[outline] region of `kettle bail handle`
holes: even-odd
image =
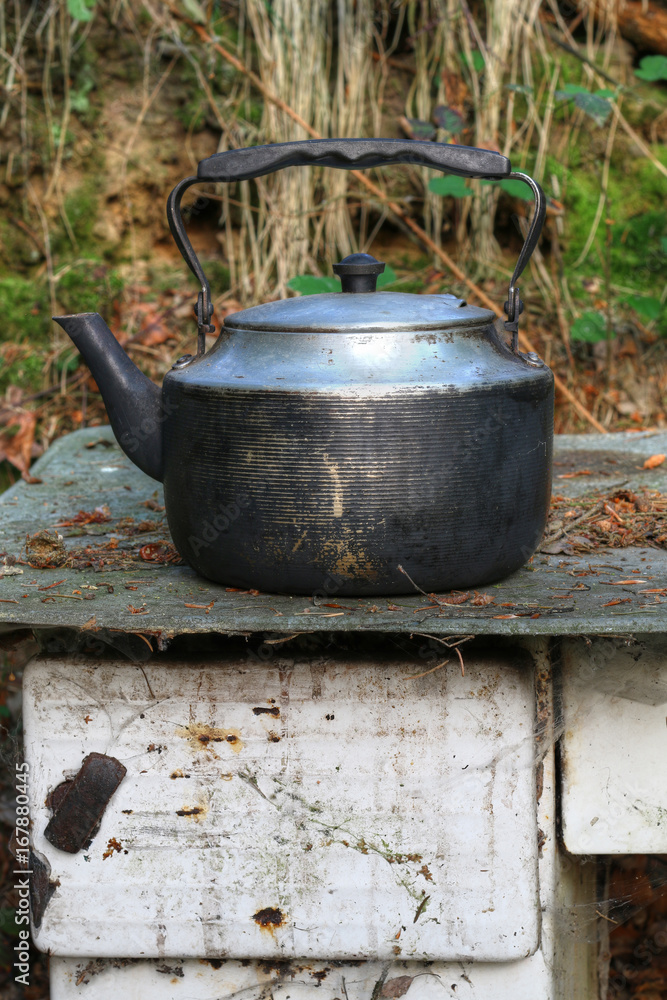
[[[512,335],[512,350],[518,354],[518,321],[523,308],[517,283],[537,244],[546,214],[545,196],[539,184],[525,173],[511,171],[510,159],[498,152],[471,147],[417,140],[344,138],[340,139],[313,139],[228,150],[213,155],[199,162],[197,175],[179,182],[168,197],[167,217],[172,235],[181,254],[201,286],[195,310],[198,329],[198,357],[205,353],[205,336],[216,328],[210,323],[213,311],[209,283],[185,230],[180,209],[182,197],[188,188],[199,182],[230,182],[261,177],[289,166],[315,165],[344,169],[366,169],[370,167],[407,163],[430,167],[459,176],[492,180],[517,179],[529,185],[535,198],[535,211],[512,277],[504,310],[508,316],[504,326]]]
[[[528,263],[537,245],[543,226],[546,214],[546,198],[540,185],[528,175],[521,172],[511,172],[508,179],[518,180],[527,184],[533,192],[535,203],[535,210],[509,285],[508,296],[503,308],[507,318],[504,324],[505,328],[512,336],[512,352],[519,355],[518,346],[519,317],[525,308],[519,293],[518,280]]]
[[[180,181],[169,195],[166,212],[170,230],[177,246],[186,263],[201,285],[194,310],[198,331],[197,358],[203,355],[206,350],[205,338],[207,333],[213,333],[216,327],[210,323],[214,309],[211,299],[210,285],[185,229],[180,209],[181,202],[183,195],[188,188],[200,182],[198,177],[192,176]]]

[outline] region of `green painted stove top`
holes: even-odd
[[[0,497],[0,551],[18,560],[0,575],[0,629],[73,629],[149,635],[167,640],[185,634],[299,633],[320,631],[423,632],[431,634],[520,635],[603,634],[667,632],[667,602],[643,608],[635,586],[617,585],[636,569],[648,588],[667,587],[667,552],[651,548],[602,549],[586,556],[536,555],[531,563],[501,583],[482,588],[495,602],[482,608],[465,605],[433,608],[424,596],[337,600],[335,593],[316,604],[309,598],[230,591],[199,577],[187,566],[155,563],[140,558],[141,547],[169,542],[160,488],[132,465],[117,446],[108,426],[79,431],[58,440],[32,468],[38,483],[19,482]],[[556,439],[555,478],[554,491],[571,498],[597,488],[606,492],[621,484],[667,491],[667,470],[643,471],[643,461],[652,454],[667,453],[667,432],[564,436]],[[107,506],[111,518],[103,523],[58,528],[68,550],[103,546],[115,537],[119,545],[110,555],[118,567],[35,569],[26,562],[25,537],[73,519],[79,512]],[[610,600],[631,595],[629,602],[605,607]],[[590,474],[567,479],[568,473],[586,468]],[[583,582],[590,590],[573,590]]]

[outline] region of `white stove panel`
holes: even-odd
[[[190,957],[512,961],[535,952],[539,937],[534,746],[534,693],[531,667],[499,657],[467,661],[465,678],[455,663],[420,678],[414,662],[276,661],[267,666],[247,660],[198,664],[102,662],[88,665],[49,658],[34,660],[25,671],[25,750],[30,769],[34,847],[49,863],[57,887],[34,934],[37,946],[59,956]],[[42,836],[51,814],[44,798],[93,751],[116,757],[128,771],[107,807],[91,846],[72,856],[56,849]]]
[[[601,638],[588,645],[582,639],[563,642],[563,691],[564,733],[562,743],[562,826],[565,846],[572,854],[658,854],[667,853],[667,781],[664,776],[667,757],[667,645],[663,636],[642,636],[640,642],[625,643]]]

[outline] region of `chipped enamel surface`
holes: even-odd
[[[240,996],[245,1000],[328,1000],[366,1000],[404,997],[408,1000],[442,1000],[448,998],[471,1000],[549,1000],[554,997],[549,969],[540,952],[526,959],[508,963],[434,963],[427,966],[413,962],[336,964],[335,968],[325,962],[296,961],[279,967],[268,962],[242,964],[234,961],[158,960],[152,961],[51,959],[51,1000],[74,1000],[80,996],[90,1000],[163,1000],[231,1000]]]
[[[530,955],[538,946],[539,917],[534,756],[534,687],[530,660],[516,656],[472,657],[462,678],[457,665],[415,678],[415,662],[354,660],[274,661],[268,666],[243,659],[202,665],[34,660],[25,671],[26,758],[31,765],[34,848],[50,862],[52,881],[59,881],[34,938],[39,948],[64,956],[304,958],[508,962]],[[93,751],[114,755],[128,772],[108,806],[90,847],[71,857],[53,848],[42,836],[50,814],[43,802],[51,789],[79,768],[84,755]]]
[[[566,641],[563,648],[563,707],[564,711],[562,807],[563,836],[567,849],[574,854],[667,853],[667,785],[664,768],[667,757],[667,640],[663,637],[645,637],[638,643],[625,644],[622,640]]]

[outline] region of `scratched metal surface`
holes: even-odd
[[[302,632],[341,630],[403,632],[422,627],[433,633],[536,635],[667,631],[667,603],[645,606],[632,588],[614,585],[636,568],[652,587],[667,587],[667,551],[651,549],[601,550],[584,557],[535,555],[533,562],[502,582],[485,588],[496,604],[478,608],[467,605],[429,609],[430,601],[422,596],[336,601],[335,586],[325,584],[318,603],[344,605],[337,608],[316,606],[310,598],[230,592],[197,576],[188,566],[150,564],[134,555],[128,569],[37,570],[18,561],[22,574],[0,577],[0,628],[23,626],[46,629],[82,626],[171,637],[185,633]],[[146,509],[146,500],[162,501],[159,486],[136,469],[116,446],[109,427],[85,429],[58,440],[33,469],[41,484],[18,483],[0,498],[0,551],[24,560],[26,535],[70,519],[80,511],[107,504],[113,520],[86,528],[60,528],[68,548],[119,538],[119,547],[135,554],[142,545],[170,538],[165,524],[128,538],[119,524],[125,518],[159,521],[163,514]],[[563,436],[556,441],[554,492],[573,497],[597,487],[608,491],[621,484],[667,491],[667,465],[647,472],[641,468],[646,456],[667,452],[667,433]],[[622,589],[634,597],[620,607],[602,607]],[[584,580],[589,590],[573,590],[581,581],[573,574],[593,567]],[[558,479],[586,467],[592,475]],[[58,584],[49,591],[39,589]]]
[[[24,680],[25,756],[29,765],[33,848],[48,866],[54,893],[33,936],[38,948],[60,956],[290,959],[300,958],[514,962],[534,954],[539,942],[538,830],[535,803],[535,697],[533,673],[526,655],[514,654],[468,656],[465,677],[457,669],[414,676],[415,662],[401,658],[277,660],[265,666],[220,655],[210,664],[102,662],[95,664],[36,657],[26,669]],[[70,855],[56,849],[43,836],[50,814],[44,799],[94,751],[115,756],[128,771],[109,803],[89,847]]]

